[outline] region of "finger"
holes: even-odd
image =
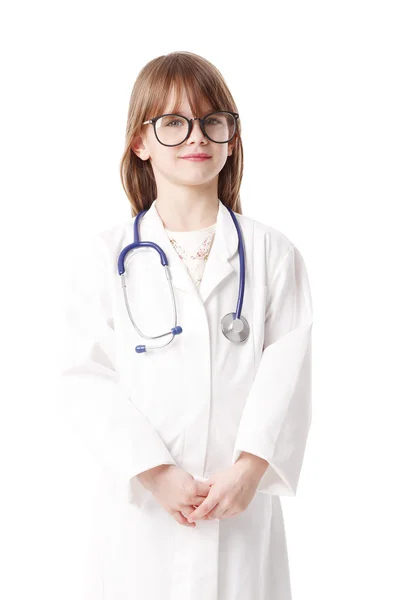
[[[232,507],[228,506],[228,508],[224,508],[221,504],[218,504],[213,510],[208,513],[209,517],[212,518],[218,519],[227,518],[236,514],[241,511],[234,510]]]
[[[220,504],[218,504],[214,507],[215,508],[208,513],[208,517],[211,519],[221,519],[223,514],[228,511],[227,510],[227,509],[222,508]]]
[[[201,482],[196,482],[197,484],[197,495],[204,498],[205,497],[207,497],[209,492],[211,488],[211,485]]]
[[[180,512],[185,516],[186,519],[197,507],[198,506],[190,505],[185,505],[180,508]]]
[[[208,518],[216,518],[218,516],[217,513],[220,507],[218,503],[206,516],[208,516]]]
[[[188,506],[184,506],[180,511],[185,517],[186,518],[192,513],[193,513],[197,506],[193,505],[186,505]],[[207,519],[209,518],[207,514],[203,517],[203,519]]]
[[[230,518],[240,513],[236,512],[231,512],[228,510],[227,510],[218,518],[223,519]]]
[[[201,505],[193,512],[189,515],[188,516],[188,521],[190,522],[196,519],[200,519],[202,518],[207,514],[215,507],[218,502],[218,500],[214,499],[207,498],[207,499],[203,501]]]
[[[183,525],[191,527],[196,524],[194,523],[189,523],[186,517],[179,511],[174,511],[172,514],[173,517],[178,523]]]
[[[201,505],[206,499],[206,497],[200,496],[196,496],[192,499],[194,500],[190,499],[191,500],[191,504],[195,505],[196,507]]]

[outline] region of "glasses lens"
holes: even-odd
[[[217,142],[226,142],[231,139],[235,131],[235,119],[230,113],[224,112],[209,114],[204,123],[206,133],[211,140]]]
[[[161,143],[167,145],[177,145],[183,142],[187,135],[188,131],[188,122],[182,116],[173,114],[159,118],[156,123],[156,135]],[[235,131],[235,118],[229,113],[223,112],[208,114],[204,124],[206,133],[212,141],[223,143],[231,139]]]
[[[175,145],[181,143],[185,138],[188,132],[188,123],[185,119],[178,115],[168,115],[158,119],[156,123],[156,134],[160,142],[167,145]]]

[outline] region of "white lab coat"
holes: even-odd
[[[226,207],[220,200],[216,233],[199,291],[170,242],[154,203],[140,222],[141,240],[160,244],[168,258],[177,301],[178,323],[184,331],[163,349],[137,355],[135,345],[159,341],[141,339],[129,320],[116,264],[121,250],[133,241],[133,218],[91,237],[88,250],[73,268],[73,278],[68,287],[66,319],[66,356],[61,378],[63,403],[82,432],[87,446],[102,467],[93,531],[97,551],[85,600],[289,600],[291,596],[287,551],[280,496],[295,496],[311,420],[311,352],[312,304],[306,268],[299,250],[283,233],[251,218],[236,213],[244,237],[246,274],[242,314],[250,324],[250,334],[246,342],[232,343],[221,332],[221,318],[236,309],[239,280],[238,240],[235,225]],[[177,464],[200,481],[236,462],[242,450],[262,457],[270,463],[248,508],[238,515],[222,520],[198,520],[195,529],[178,524],[141,484],[135,475],[160,464]],[[128,297],[137,326],[148,336],[167,332],[174,324],[170,291],[157,251],[146,247],[129,253],[125,261]]]

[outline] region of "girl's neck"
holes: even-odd
[[[171,231],[177,232],[184,231],[194,231],[206,228],[216,223],[219,209],[219,198],[212,201],[200,202],[192,205],[183,203],[181,204],[167,200],[167,201],[157,198],[156,201],[156,209],[162,221],[165,228]]]

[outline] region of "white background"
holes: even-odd
[[[2,62],[0,128],[1,158],[2,344],[0,444],[1,468],[1,544],[3,553],[0,597],[6,599],[79,600],[92,489],[93,467],[57,418],[57,400],[53,386],[57,376],[63,277],[68,260],[84,238],[130,217],[130,206],[119,181],[119,161],[122,155],[129,95],[139,70],[152,58],[176,50],[189,50],[210,59],[222,73],[235,98],[242,123],[245,169],[241,192],[243,212],[284,232],[301,250],[309,272],[315,315],[313,334],[313,421],[296,498],[283,498],[294,600],[399,599],[399,370],[399,254],[398,242],[399,166],[399,19],[397,2],[314,1],[269,3],[177,3],[71,2],[16,2],[2,8],[0,38]]]

